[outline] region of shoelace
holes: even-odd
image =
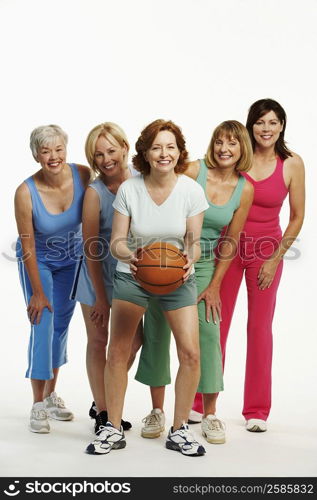
[[[189,443],[198,443],[191,432],[189,430],[185,429],[180,429],[175,432],[178,433],[183,437],[185,437],[186,441]]]
[[[65,404],[63,400],[61,400],[63,399],[57,396],[52,396],[52,400],[55,406],[57,406],[59,408],[65,408]]]
[[[33,410],[33,416],[34,416],[36,420],[42,420],[47,419],[47,415],[45,410]]]
[[[146,416],[142,421],[143,422],[148,426],[156,426],[157,423],[159,423],[159,417],[158,415],[153,413]]]
[[[96,423],[99,427],[99,431],[102,427],[103,428],[106,426],[104,425],[108,420],[108,419],[107,415],[103,414],[101,416],[100,412],[99,414],[97,414],[95,419],[96,421]]]
[[[207,419],[208,421],[208,428],[211,430],[219,431],[221,430],[225,430],[225,423],[220,420],[221,419],[215,418],[217,419]]]
[[[98,435],[98,437],[94,440],[97,441],[101,441],[106,437],[103,434],[107,433],[107,437],[113,434],[121,432],[118,429],[114,428],[114,427],[101,425],[99,428]]]

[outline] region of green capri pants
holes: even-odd
[[[155,300],[151,300],[150,305],[145,316],[144,325],[144,341],[141,352],[135,379],[142,383],[154,387],[167,385],[171,382],[170,369],[170,328],[159,305]],[[220,341],[220,331],[219,322],[215,325],[211,319],[209,324],[206,320],[205,302],[201,301],[198,305],[200,350],[201,364],[201,375],[197,392],[206,393],[215,393],[223,390],[223,380],[222,359]],[[198,293],[199,295],[209,284],[215,269],[215,265],[214,260],[200,260],[195,265],[195,275]]]

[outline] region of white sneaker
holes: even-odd
[[[267,431],[267,425],[265,420],[259,419],[257,419],[253,418],[255,419],[250,419],[246,421],[246,430],[250,431],[251,432],[263,432]]]
[[[101,426],[98,435],[93,442],[88,445],[86,449],[86,453],[96,455],[108,454],[112,449],[120,449],[125,448],[126,444],[124,432],[121,425],[120,431],[114,427],[111,422],[108,421],[105,426]]]
[[[38,402],[33,404],[30,416],[29,429],[31,432],[42,433],[50,433],[50,427],[47,418],[47,414],[44,408],[43,402]]]
[[[222,444],[226,442],[225,433],[225,424],[219,419],[214,415],[210,414],[203,418],[201,425],[202,431],[202,435],[206,438],[207,442],[214,444]]]
[[[67,421],[72,420],[74,417],[73,413],[68,409],[65,406],[64,402],[61,398],[57,396],[56,392],[52,392],[49,396],[45,398],[43,402],[44,404],[44,409],[46,410],[47,414],[50,418],[58,420]]]
[[[193,424],[200,423],[202,420],[203,415],[200,413],[194,410],[191,410],[189,414],[188,421],[189,424]]]
[[[188,424],[183,423],[180,429],[173,432],[172,427],[170,430],[166,442],[166,448],[171,450],[178,451],[187,456],[200,456],[205,454],[205,449],[194,437],[190,432]]]
[[[162,432],[164,431],[165,427],[165,416],[163,412],[158,407],[152,410],[150,414],[145,417],[142,421],[144,425],[141,430],[141,436],[145,438],[155,438],[159,437]]]

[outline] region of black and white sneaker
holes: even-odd
[[[120,449],[125,447],[126,443],[123,429],[122,428],[119,430],[113,426],[111,422],[107,422],[106,426],[101,426],[98,435],[94,441],[88,445],[86,449],[86,453],[96,455],[107,454],[113,449]]]
[[[94,401],[93,401],[90,409],[89,410],[89,417],[92,419],[96,419],[97,413],[97,408]]]
[[[121,425],[124,431],[130,430],[132,426],[132,424],[128,421],[124,421],[122,418],[121,423]]]
[[[107,411],[101,411],[100,413],[96,415],[95,420],[94,431],[97,436],[99,432],[102,427],[106,426],[106,425],[108,421],[108,415]]]
[[[166,448],[176,451],[178,451],[187,456],[200,456],[205,454],[205,448],[201,444],[196,441],[194,437],[191,433],[187,424],[183,423],[180,429],[173,432],[173,428],[170,429],[167,439],[166,444]]]
[[[108,419],[108,415],[106,410],[103,411],[98,414],[97,413],[97,408],[94,401],[93,400],[91,407],[89,411],[89,417],[96,420],[95,426],[95,433],[97,433],[100,425],[104,425],[107,423]],[[121,427],[122,425],[124,431],[130,430],[132,426],[132,424],[131,423],[127,421],[121,420]],[[97,419],[102,413],[101,420]]]

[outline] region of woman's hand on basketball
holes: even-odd
[[[274,277],[279,263],[280,262],[273,259],[271,259],[264,262],[261,267],[258,274],[258,289],[263,290],[270,287],[274,279]]]
[[[110,305],[106,299],[97,299],[95,303],[91,308],[90,314],[90,318],[96,327],[100,326],[105,327],[107,327],[109,321],[110,311]]]
[[[43,309],[47,307],[50,312],[53,312],[53,309],[50,303],[44,293],[40,293],[38,294],[33,294],[30,299],[27,309],[27,313],[30,321],[33,324],[39,324],[40,322],[43,311]]]
[[[211,285],[206,288],[198,297],[198,303],[202,300],[206,301],[205,302],[206,316],[206,321],[210,323],[210,313],[212,316],[212,320],[216,325],[218,321],[222,321],[221,310],[220,287]]]
[[[129,264],[131,273],[134,278],[136,278],[137,268],[135,264],[140,260],[136,257],[136,254],[134,254],[130,257],[130,261]]]
[[[183,267],[184,270],[186,271],[182,278],[184,283],[186,282],[190,275],[192,270],[193,261],[194,260],[189,258],[187,252],[183,252],[183,254],[186,259],[186,263]]]

